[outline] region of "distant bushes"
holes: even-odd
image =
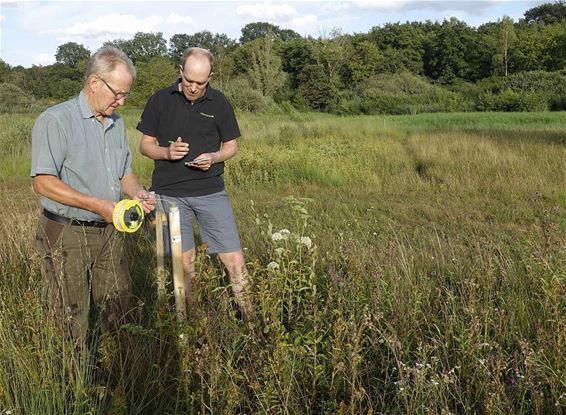
[[[424,113],[481,111],[509,112],[566,111],[566,70],[554,72],[538,71],[523,72],[506,76],[495,76],[476,82],[459,81],[446,85],[437,84],[424,77],[405,72],[394,74],[377,74],[360,81],[348,89],[341,89],[327,80],[326,90],[322,87],[323,81],[318,80],[319,89],[301,89],[293,96],[283,96],[275,99],[254,87],[248,78],[241,76],[224,81],[220,87],[236,110],[253,113],[303,111],[316,111],[347,115],[368,114],[391,114],[395,115]],[[148,97],[158,89],[167,85],[176,77],[175,69],[170,65],[166,74],[159,70],[161,62],[146,64],[135,86],[127,105],[142,109]],[[38,100],[17,85],[5,82],[0,84],[0,113],[15,112],[25,112],[31,109],[46,106],[48,101],[58,102],[51,99]],[[81,88],[70,85],[77,81],[62,79],[51,85],[51,90],[60,90],[63,97],[75,90],[75,95]]]
[[[35,99],[27,94],[26,92],[16,85],[9,83],[0,83],[0,113],[24,112],[30,110],[33,106]]]
[[[506,89],[501,94],[495,94],[488,92],[480,95],[476,108],[481,111],[494,111],[517,112],[528,112],[545,111],[549,109],[549,103],[546,97],[540,94],[525,92],[516,92],[510,89]]]
[[[359,83],[354,90],[341,93],[338,102],[330,108],[332,112],[347,114],[412,114],[428,112],[444,112],[467,111],[473,109],[473,103],[462,96],[438,85],[430,83],[425,78],[406,73],[398,74],[382,74],[371,77]]]
[[[566,70],[553,72],[539,71],[522,72],[505,77],[493,77],[481,81],[476,85],[480,93],[476,103],[476,110],[483,111],[559,111],[566,110]]]
[[[329,111],[340,114],[406,114],[473,111],[515,112],[562,111],[566,110],[566,70],[554,72],[539,71],[523,72],[505,77],[493,77],[474,83],[460,81],[451,85],[440,85],[432,83],[426,78],[406,73],[377,75],[362,81],[352,90],[346,90],[339,93],[334,104],[329,107]]]
[[[263,95],[262,92],[256,89],[252,88],[250,81],[245,78],[241,77],[232,80],[224,86],[223,91],[234,108],[240,110],[254,113],[267,111],[274,103],[271,98]]]

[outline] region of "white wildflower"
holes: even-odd
[[[279,232],[276,232],[271,235],[271,239],[274,241],[278,241],[283,239],[283,235]]]
[[[282,235],[283,239],[287,240],[289,236],[292,233],[287,229],[282,229],[278,232]]]
[[[285,249],[281,247],[275,249],[275,253],[280,257],[284,255]]]
[[[267,269],[272,270],[278,270],[279,268],[279,264],[277,262],[273,261],[267,265]]]
[[[310,249],[312,245],[312,240],[307,236],[302,236],[300,239],[300,243],[304,245],[308,248]]]

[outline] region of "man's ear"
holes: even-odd
[[[91,92],[93,92],[97,89],[99,81],[98,77],[96,75],[92,74],[93,75],[90,75],[86,82]]]
[[[209,76],[209,81],[213,78],[214,74],[214,72],[211,72]]]

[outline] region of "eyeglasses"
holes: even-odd
[[[114,96],[115,101],[116,100],[119,100],[123,98],[126,99],[130,94],[130,92],[118,92],[113,89],[103,78],[97,75],[96,75],[108,88]]]

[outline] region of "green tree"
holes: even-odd
[[[346,65],[352,57],[354,52],[351,46],[350,35],[343,35],[340,30],[335,29],[330,32],[329,36],[319,38],[313,45],[314,56],[316,63],[324,68],[329,81],[339,80],[346,69]]]
[[[90,58],[91,52],[81,44],[78,44],[74,42],[68,42],[59,46],[58,46],[55,57],[57,62],[60,63],[65,64],[73,68],[78,68],[80,62],[88,60]]]
[[[56,64],[45,66],[33,66],[23,72],[23,78],[18,86],[27,91],[37,98],[42,98],[51,99],[59,101],[67,99],[79,92],[83,84],[82,74],[75,69],[62,63],[54,63]]]
[[[516,35],[513,21],[509,16],[504,16],[499,25],[500,33],[499,55],[502,62],[503,70],[505,76],[508,76],[509,66],[509,62],[511,51],[514,46],[517,39],[517,35]]]
[[[515,50],[512,58],[516,61],[520,70],[541,70],[554,71],[566,68],[566,25],[562,24],[555,24],[549,25],[542,23],[534,23],[530,25],[520,25],[517,31],[517,40]]]
[[[405,70],[415,74],[421,74],[424,72],[423,63],[425,48],[434,30],[438,30],[439,24],[428,22],[423,23],[419,22],[407,22],[405,23],[390,23],[386,24],[382,27],[374,27],[367,35],[369,41],[374,42],[384,56],[382,67],[379,71],[384,72],[394,73]]]
[[[141,62],[137,64],[137,71],[138,75],[135,83],[132,89],[132,93],[129,99],[125,102],[129,105],[136,107],[143,107],[149,97],[159,89],[166,87],[173,83],[179,77],[177,65],[171,62],[171,60],[165,57],[154,57],[146,62]]]
[[[153,33],[149,33],[137,32],[133,38],[128,40],[120,39],[104,43],[104,45],[112,45],[122,50],[131,58],[134,63],[143,62],[148,62],[151,58],[158,57],[167,57],[167,43],[161,32]]]
[[[187,34],[176,34],[171,37],[169,41],[169,54],[176,64],[184,52],[189,47],[200,47],[211,51],[215,56],[215,58],[221,59],[225,54],[228,51],[236,45],[236,41],[227,37],[225,34],[212,34],[210,31],[204,30],[191,35]]]
[[[6,82],[10,72],[11,72],[11,68],[10,65],[5,62],[1,59],[0,60],[0,83],[5,82]]]
[[[562,22],[562,21],[566,20],[566,0],[559,0],[553,3],[546,3],[527,10],[524,14],[525,19],[528,24],[537,23],[553,24]]]
[[[348,78],[355,84],[377,73],[383,62],[383,56],[376,45],[368,40],[366,36],[362,35],[356,35],[351,38],[351,45],[352,51],[351,58],[346,61],[345,65],[348,71]]]
[[[330,78],[324,66],[320,64],[309,64],[304,67],[299,76],[299,86],[296,101],[305,101],[311,109],[326,111],[331,105],[337,101],[339,89],[339,81],[336,76]]]
[[[449,20],[445,20],[435,34],[427,48],[425,56],[425,69],[426,75],[433,79],[439,80],[444,83],[451,83],[457,78],[468,80],[476,80],[481,77],[479,69],[479,45],[477,33],[465,23],[455,18]]]
[[[284,42],[281,47],[281,51],[282,69],[289,74],[289,78],[290,86],[294,89],[298,87],[299,83],[299,76],[305,66],[316,63],[314,55],[314,43],[312,39],[297,38]]]
[[[285,41],[297,38],[301,38],[299,34],[289,29],[281,29],[277,26],[266,22],[255,22],[245,25],[241,30],[242,35],[239,40],[242,45],[246,43],[262,37],[273,37]]]
[[[517,36],[514,22],[509,16],[505,16],[497,22],[491,22],[478,27],[479,56],[482,78],[493,75],[500,75],[507,76],[517,68],[514,64],[514,55],[517,42]]]
[[[272,98],[276,99],[278,95],[285,83],[286,78],[285,74],[282,70],[281,59],[277,51],[276,40],[267,37],[263,37],[245,45],[251,47],[251,58],[250,66],[247,72],[254,88],[260,90],[264,96],[268,96]]]

